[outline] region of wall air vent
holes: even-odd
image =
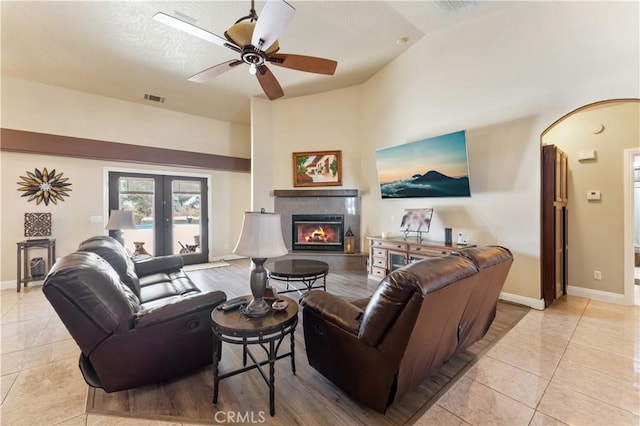
[[[144,97],[144,99],[149,101],[159,103],[164,103],[165,101],[165,99],[166,98],[155,95],[149,94],[145,94]]]

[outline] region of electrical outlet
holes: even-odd
[[[594,270],[593,276],[595,280],[602,280],[602,272],[597,270]]]

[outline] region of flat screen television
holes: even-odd
[[[470,197],[469,172],[465,130],[453,133],[395,146],[375,150],[376,164],[382,199],[436,197]]]

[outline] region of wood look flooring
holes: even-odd
[[[528,308],[499,301],[497,317],[485,338],[451,360],[434,375],[387,410],[386,414],[380,414],[353,401],[345,394],[308,365],[303,335],[302,310],[295,334],[296,376],[292,374],[289,358],[276,362],[275,385],[275,417],[269,416],[268,388],[258,371],[254,370],[222,380],[220,384],[218,405],[212,405],[212,374],[210,366],[181,379],[159,385],[108,394],[100,389],[88,388],[87,413],[204,424],[213,423],[260,423],[280,425],[302,424],[307,425],[342,425],[360,424],[393,425],[413,423],[466,371],[495,343],[528,312]],[[250,265],[248,260],[234,260],[228,267],[194,271],[187,274],[201,286],[225,291],[229,299],[249,293],[249,279]],[[365,273],[330,271],[327,280],[327,291],[349,298],[361,298],[371,296],[379,281],[367,280]],[[237,345],[223,344],[223,355],[219,366],[221,374],[242,367],[241,347]],[[286,339],[281,350],[287,351],[289,339]],[[298,293],[288,293],[287,296],[297,300]],[[273,284],[278,289],[283,289],[282,282]],[[229,422],[229,415],[236,416],[234,422]]]

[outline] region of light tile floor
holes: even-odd
[[[564,297],[544,311],[531,311],[415,423],[423,425],[640,425],[640,308],[613,304],[577,297]],[[0,425],[39,425],[170,425],[175,423],[84,414],[87,389],[77,366],[78,349],[42,293],[41,287],[33,286],[18,294],[13,290],[0,291],[0,345],[1,361],[0,394],[2,401],[0,408]]]

